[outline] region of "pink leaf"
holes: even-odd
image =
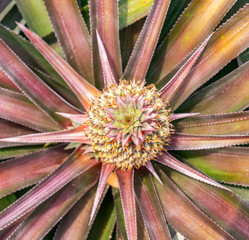
[[[176,133],[170,136],[170,141],[169,146],[165,147],[169,150],[191,150],[208,149],[226,147],[228,147],[240,145],[244,145],[249,143],[249,137],[248,135],[236,136],[232,135],[230,136],[226,136],[200,135],[184,134]]]
[[[128,240],[132,240],[137,239],[137,234],[136,213],[135,207],[134,190],[134,169],[129,170],[125,171],[121,169],[117,169],[116,172],[119,184],[120,191],[123,210],[124,217],[125,221],[127,236],[128,236]]]
[[[174,102],[171,100],[178,96],[174,96],[174,95],[176,91],[180,86],[184,84],[184,80],[203,51],[213,34],[212,32],[205,40],[189,58],[178,71],[164,87],[160,90],[161,96],[165,102],[169,102],[170,103],[170,107],[174,110]]]
[[[131,56],[126,67],[124,74],[123,79],[131,80],[135,80],[139,82],[144,80],[152,58],[164,21],[168,8],[170,1],[168,0],[155,0],[148,15],[142,30],[137,41]]]
[[[34,187],[31,190],[16,201],[6,209],[0,213],[0,230],[6,227],[23,216],[25,214],[43,202],[51,196],[58,191],[68,183],[82,173],[98,163],[94,160],[90,160],[87,154],[83,154],[84,150],[81,148],[79,148],[58,168],[51,174],[46,178]]]
[[[86,126],[82,125],[82,126],[74,128],[61,131],[44,133],[33,134],[20,136],[8,138],[0,139],[0,141],[12,142],[29,143],[35,143],[64,142],[74,142],[89,143],[85,134],[86,128]]]
[[[108,164],[102,164],[102,166],[101,173],[97,190],[96,195],[94,201],[92,210],[89,222],[89,224],[91,224],[94,217],[96,213],[97,208],[104,190],[105,187],[108,179],[113,170],[114,170],[115,166],[116,165]]]
[[[164,154],[158,157],[155,161],[159,162],[169,167],[186,175],[194,179],[205,183],[219,188],[226,189],[228,189],[214,180],[195,170],[181,162],[168,153],[166,151]]]
[[[30,40],[33,44],[54,68],[68,84],[70,86],[77,96],[86,110],[89,110],[89,106],[93,99],[97,96],[99,92],[94,86],[89,83],[76,72],[66,61],[62,58],[45,42],[41,38],[24,26],[20,24],[17,24],[20,28]]]
[[[104,81],[104,86],[107,88],[111,86],[111,85],[115,85],[117,84],[113,75],[109,62],[105,49],[105,48],[101,39],[97,31],[96,29],[96,32],[97,40],[99,52],[101,63],[103,73]]]

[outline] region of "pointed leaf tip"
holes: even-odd
[[[96,31],[97,40],[99,52],[102,68],[104,79],[104,83],[105,87],[109,87],[109,86],[117,84],[114,77],[113,73],[111,69],[107,54],[105,50],[105,48],[100,36],[97,30]]]
[[[148,162],[146,166],[147,168],[153,175],[161,184],[163,184],[160,178],[156,172],[151,162]]]
[[[72,121],[74,121],[80,124],[84,124],[87,120],[88,119],[87,115],[83,114],[73,114],[58,112],[55,113],[71,120]]]
[[[69,64],[82,76],[88,81],[93,84],[94,82],[93,76],[93,72],[91,60],[91,42],[89,33],[86,25],[82,16],[78,5],[77,0],[64,1],[58,0],[44,0],[45,5],[57,39]]]
[[[89,225],[91,225],[97,209],[99,203],[105,187],[108,179],[110,175],[114,169],[114,165],[110,164],[102,164],[101,174],[100,177],[98,187],[96,193],[96,195],[94,201],[90,218],[89,223]]]
[[[213,33],[211,33],[203,42],[197,49],[189,58],[177,72],[169,82],[160,90],[161,96],[164,100],[165,101],[170,102],[170,106],[174,109],[174,99],[179,97],[178,96],[174,94],[178,91],[176,91],[180,86],[184,84],[184,80],[198,59],[205,48],[207,44],[213,35]]]
[[[200,113],[180,113],[178,114],[174,114],[170,116],[170,118],[172,121],[184,118],[186,118],[198,115]]]
[[[16,201],[6,209],[0,213],[0,230],[6,227],[12,223],[17,220],[25,214],[36,207],[50,197],[75,178],[82,173],[86,171],[95,165],[100,165],[95,161],[90,159],[88,155],[84,153],[84,148],[78,148],[75,152],[70,155],[68,159],[63,162],[58,168],[42,181],[35,186],[31,190]]]
[[[7,138],[0,139],[0,142],[4,142],[27,143],[37,143],[58,142],[72,142],[89,143],[85,134],[86,128],[86,126],[82,125],[82,126],[70,129],[67,129],[62,131],[50,132],[34,134],[25,135]]]
[[[155,0],[147,17],[144,25],[135,46],[131,56],[125,69],[123,79],[130,80],[134,79],[138,82],[146,78],[145,77],[148,69],[153,55],[159,38],[164,21],[168,8],[170,1],[168,0]]]
[[[194,179],[205,183],[219,188],[222,189],[226,189],[226,190],[228,189],[214,180],[197,171],[186,165],[180,161],[175,158],[167,152],[165,152],[165,153],[156,159],[156,161],[160,162],[160,163],[165,165],[188,176]]]
[[[67,83],[75,93],[78,98],[85,109],[88,111],[90,107],[90,104],[92,101],[99,93],[98,89],[97,89],[83,78],[59,55],[44,41],[38,36],[30,30],[21,24],[17,24],[20,28],[30,40],[37,49],[47,60],[60,75]]]

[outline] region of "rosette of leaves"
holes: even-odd
[[[2,162],[0,164],[0,191],[2,202],[15,201],[0,213],[0,239],[107,239],[112,236],[117,239],[171,239],[169,225],[188,239],[249,239],[249,207],[247,201],[249,184],[249,114],[246,109],[249,103],[248,89],[249,65],[246,61],[246,51],[238,63],[234,59],[249,47],[249,6],[246,4],[236,11],[242,2],[233,0],[153,1],[92,0],[85,6],[81,1],[44,0],[40,9],[47,20],[43,23],[35,11],[28,11],[27,1],[17,1],[20,12],[30,28],[17,24],[27,38],[27,40],[2,26],[0,28],[0,128]],[[47,11],[52,28],[45,13]],[[230,63],[222,72],[218,72]]]

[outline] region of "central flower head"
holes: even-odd
[[[91,142],[93,149],[95,158],[99,159],[103,162],[108,163],[115,164],[117,168],[121,168],[125,170],[135,167],[138,168],[144,165],[149,161],[155,158],[157,154],[163,150],[163,146],[169,141],[169,137],[172,130],[170,122],[170,111],[165,103],[161,100],[157,91],[154,85],[146,86],[142,83],[138,84],[134,82],[129,83],[123,81],[118,85],[113,85],[104,92],[92,102],[89,113],[89,118],[88,122],[89,130],[88,136]]]

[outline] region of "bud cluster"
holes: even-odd
[[[169,137],[172,131],[172,127],[170,123],[170,111],[166,104],[162,100],[157,90],[154,85],[146,86],[142,83],[138,84],[134,82],[129,83],[123,80],[119,85],[113,85],[104,92],[92,102],[90,110],[88,113],[89,119],[87,122],[89,129],[88,135],[93,149],[94,157],[106,163],[115,164],[117,168],[121,168],[127,170],[133,167],[139,168],[144,165],[149,161],[153,159],[163,150],[163,146],[169,141]]]

